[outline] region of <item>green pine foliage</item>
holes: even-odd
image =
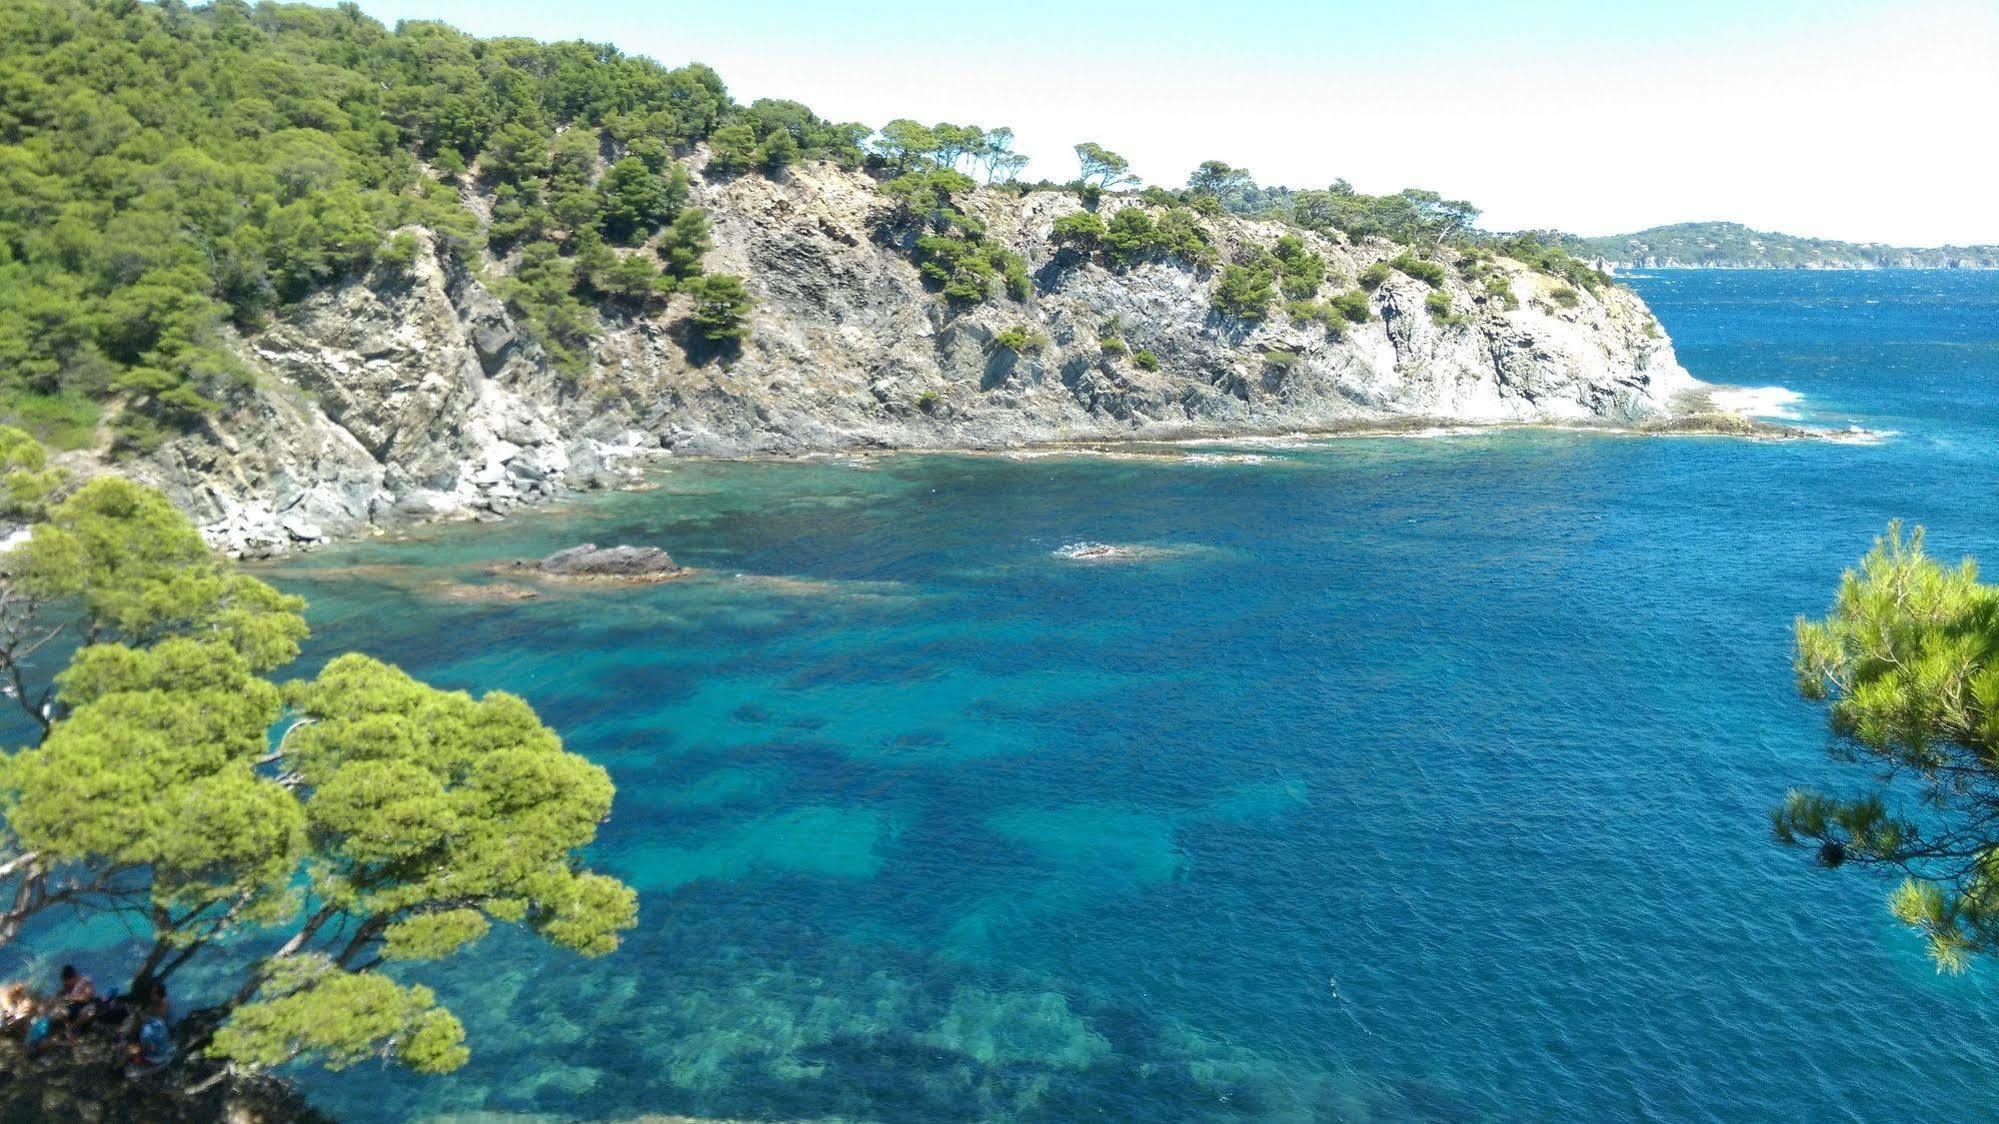
[[[641,264],[608,263],[591,240],[636,247],[672,223],[664,271],[677,283],[697,275],[702,236],[686,216],[687,179],[673,157],[706,140],[721,154],[740,132],[745,166],[772,172],[803,158],[860,164],[865,127],[826,123],[795,102],[732,103],[714,71],[699,65],[670,69],[599,44],[475,38],[436,23],[409,20],[391,31],[352,8],[220,1],[208,7],[62,0],[16,0],[0,9],[0,415],[66,446],[85,444],[107,405],[119,447],[140,450],[236,400],[252,378],[231,347],[229,329],[251,328],[317,289],[380,265],[406,271],[415,258],[411,242],[390,233],[410,226],[435,231],[446,254],[464,254],[482,241],[479,219],[460,202],[461,187],[492,192],[492,219],[482,238],[501,254],[521,253],[505,295],[561,364],[581,365],[598,303],[630,306],[651,288]]]
[[[1045,349],[1050,343],[1048,337],[1023,325],[1015,325],[996,334],[992,342],[994,347],[1023,355],[1037,354]]]
[[[961,235],[930,235],[917,239],[915,259],[921,274],[950,301],[961,304],[976,304],[990,299],[999,291],[1017,301],[1024,301],[1031,292],[1031,282],[1024,259],[1001,245]]]
[[[1518,235],[1498,241],[1495,248],[1501,253],[1525,263],[1532,269],[1593,293],[1612,284],[1610,277],[1569,252],[1556,236],[1531,233]]]
[[[748,333],[748,316],[754,305],[754,299],[740,278],[726,274],[704,274],[682,284],[681,289],[694,299],[692,323],[700,337],[712,343],[726,343],[741,340]]]
[[[1439,291],[1427,293],[1425,299],[1425,307],[1432,320],[1441,325],[1446,325],[1459,322],[1460,318],[1454,314],[1452,301],[1449,294]]]
[[[1330,338],[1336,339],[1343,336],[1347,322],[1345,317],[1331,304],[1310,300],[1291,299],[1285,302],[1285,312],[1293,322],[1303,324],[1315,324],[1322,328]]]
[[[637,917],[632,890],[581,865],[580,854],[611,809],[613,787],[604,769],[569,751],[518,697],[441,691],[358,653],[336,657],[308,681],[275,682],[306,636],[302,603],[213,555],[191,523],[158,492],[114,475],[76,484],[49,470],[28,434],[0,427],[0,504],[32,524],[28,538],[3,559],[10,581],[0,666],[35,735],[31,745],[0,756],[0,948],[52,909],[103,920],[141,938],[137,978],[165,981],[199,957],[212,977],[237,982],[209,1052],[242,1065],[268,1068],[302,1058],[337,1068],[367,1058],[391,1058],[419,1072],[447,1072],[466,1061],[463,1026],[408,976],[479,941],[496,925],[517,927],[584,956],[610,952]],[[60,671],[31,656],[69,627],[86,639]],[[397,963],[397,980],[377,971]]]
[[[1325,278],[1326,268],[1323,257],[1308,249],[1301,238],[1287,234],[1279,238],[1272,252],[1283,292],[1289,298],[1302,300],[1309,299],[1316,295]]]
[[[1999,588],[1982,582],[1972,560],[1948,567],[1926,554],[1922,529],[1906,535],[1893,523],[1855,569],[1846,572],[1825,618],[1797,621],[1795,670],[1802,695],[1826,705],[1834,760],[1861,764],[1874,774],[1874,783],[1838,796],[1807,788],[1793,790],[1773,813],[1773,832],[1781,843],[1808,848],[1828,868],[1851,865],[1901,876],[1890,900],[1891,912],[1921,935],[1939,968],[1962,972],[1974,958],[1999,951],[1999,749]]]
[[[1272,303],[1276,299],[1274,271],[1262,263],[1254,266],[1230,265],[1222,270],[1211,296],[1212,307],[1223,315],[1242,320],[1261,320],[1266,316]]]
[[[1059,217],[1052,225],[1051,240],[1058,245],[1072,247],[1085,254],[1095,253],[1103,247],[1107,231],[1106,225],[1099,215],[1086,209]]]
[[[1329,303],[1349,324],[1365,323],[1373,317],[1369,294],[1364,289],[1353,289],[1335,296]]]
[[[1108,222],[1088,209],[1063,216],[1054,222],[1050,240],[1082,254],[1099,257],[1111,269],[1126,269],[1149,260],[1175,259],[1196,267],[1212,264],[1216,256],[1212,238],[1192,209],[1176,206],[1168,207],[1156,219],[1144,206],[1128,206],[1118,209]]]
[[[683,283],[701,274],[701,261],[712,247],[710,222],[705,211],[698,208],[687,207],[681,209],[659,239],[656,252],[663,263],[663,272],[672,284]]]
[[[957,207],[954,195],[973,190],[976,184],[970,177],[946,167],[928,166],[909,171],[885,184],[883,190],[899,201],[901,222],[932,233],[921,234],[913,241],[913,259],[923,277],[954,304],[978,304],[1001,293],[1016,301],[1027,301],[1033,286],[1024,258],[996,242],[987,241],[983,224]]]
[[[1409,253],[1402,253],[1389,263],[1394,269],[1423,282],[1434,289],[1441,288],[1447,279],[1447,271],[1441,263],[1416,256]]]

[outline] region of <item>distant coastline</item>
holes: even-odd
[[[1724,261],[1686,262],[1670,259],[1650,259],[1623,261],[1593,257],[1588,259],[1594,267],[1607,273],[1652,272],[1685,270],[1846,271],[1980,271],[1999,270],[1999,262],[1920,264],[1888,264],[1836,262],[1778,263],[1763,261]]]
[[[1555,238],[1566,251],[1591,261],[1605,271],[1684,269],[1795,269],[1818,270],[1939,269],[1999,269],[1999,245],[1946,246],[1926,248],[1902,247],[1879,243],[1855,243],[1755,230],[1734,222],[1698,222],[1656,227],[1630,234],[1594,237],[1560,234]]]

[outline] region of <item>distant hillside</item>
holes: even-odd
[[[1818,269],[1927,268],[1999,268],[1999,245],[1911,248],[1875,243],[1853,243],[1754,230],[1739,223],[1701,222],[1661,226],[1630,234],[1590,238],[1560,235],[1560,245],[1579,256],[1601,260],[1617,268],[1789,268]]]

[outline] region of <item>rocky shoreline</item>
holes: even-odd
[[[1054,221],[1083,207],[1074,193],[979,190],[962,201],[994,240],[1024,257],[1034,278],[1028,297],[957,306],[930,290],[910,258],[914,234],[870,177],[821,164],[792,168],[779,178],[695,176],[695,199],[714,223],[709,268],[741,275],[757,300],[740,352],[692,348],[677,327],[687,307],[606,320],[582,369],[560,369],[500,299],[509,259],[464,260],[419,228],[417,255],[318,293],[236,346],[258,379],[243,399],[143,458],[111,466],[164,489],[224,552],[258,558],[440,518],[495,518],[576,490],[636,486],[660,456],[738,456],[893,450],[1006,449],[1055,444],[1473,424],[1674,425],[1675,401],[1700,385],[1679,366],[1664,331],[1636,294],[1612,286],[1588,293],[1505,258],[1478,280],[1452,268],[1435,287],[1397,270],[1369,294],[1370,319],[1335,333],[1274,311],[1266,321],[1240,322],[1210,307],[1217,270],[1164,259],[1113,269],[1054,241]],[[1326,293],[1350,289],[1367,268],[1405,251],[1401,246],[1301,235],[1327,261]],[[1293,230],[1276,223],[1217,214],[1203,219],[1221,261],[1259,252]],[[1140,202],[1113,194],[1097,208],[1104,217]],[[1425,301],[1441,292],[1453,312],[1441,317]],[[1036,341],[1019,352],[1002,337]]]

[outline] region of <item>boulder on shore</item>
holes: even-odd
[[[539,561],[514,563],[508,569],[516,572],[525,570],[544,577],[567,580],[633,584],[651,583],[684,576],[692,571],[677,564],[665,550],[656,547],[623,544],[601,548],[592,542],[552,553]]]

